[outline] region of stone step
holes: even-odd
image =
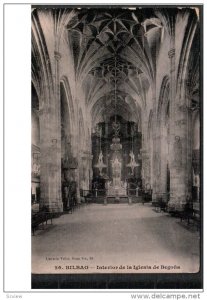
[[[129,198],[131,201],[131,203],[142,203],[142,198],[141,196],[135,197],[137,196],[120,196],[116,198],[115,196],[97,196],[99,197],[94,197],[90,199],[90,203],[103,204],[104,204],[104,201],[107,197],[107,203],[111,204],[114,203],[114,204],[121,203],[129,203]]]

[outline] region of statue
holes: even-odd
[[[100,152],[98,160],[98,164],[102,165],[103,163],[103,156],[102,152]]]
[[[113,171],[113,176],[116,177],[121,177],[121,161],[120,163],[117,157],[116,157],[112,163]]]
[[[112,166],[113,182],[113,187],[120,187],[121,185],[121,162],[119,161],[117,155],[112,161]]]
[[[131,150],[129,155],[131,158],[131,163],[135,164],[133,163],[135,163],[135,159],[134,154]]]
[[[103,162],[103,155],[101,150],[99,154],[98,163],[94,166],[99,169],[100,173],[101,176],[102,174],[102,169],[107,167]]]
[[[132,150],[131,150],[129,155],[131,159],[130,158],[130,163],[126,166],[129,167],[130,167],[132,171],[132,175],[134,172],[134,168],[140,165],[137,163],[136,163],[134,154]]]

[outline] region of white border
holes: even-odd
[[[31,8],[30,4],[27,0],[28,5],[22,4],[15,5],[5,1],[5,19],[5,55],[4,59],[5,67],[5,96],[4,100],[5,106],[5,170],[4,178],[5,182],[5,198],[4,200],[6,212],[5,217],[5,240],[6,244],[5,255],[5,289],[15,291],[32,291],[32,294],[25,294],[23,298],[43,297],[31,289],[31,247],[30,214],[31,210],[30,203],[30,159],[31,119],[30,121],[31,77]],[[44,1],[44,4],[102,4],[112,4],[111,1],[98,2],[94,0],[88,1],[73,1],[73,3],[59,3],[52,1]],[[199,1],[178,2],[172,1],[158,1],[151,1],[139,3],[141,4],[191,4],[203,4]],[[118,294],[112,294],[112,289],[110,294],[87,294],[90,299],[97,297],[101,299],[110,295],[113,297]],[[77,298],[79,294],[70,294],[58,293],[58,296],[64,299],[70,297]],[[56,293],[49,293],[50,299],[56,299]],[[121,299],[126,299],[126,294],[122,293],[117,296]],[[205,123],[204,124],[204,148],[205,146],[206,136]],[[114,4],[126,4],[126,1],[116,1]],[[138,4],[137,1],[131,0],[129,4]],[[203,28],[207,28],[206,19],[204,17],[204,24]],[[206,60],[204,60],[204,70],[207,70]],[[36,0],[35,4],[43,4],[42,1]],[[6,294],[2,292],[2,299],[6,298]],[[204,5],[204,14],[206,17],[206,8]],[[135,290],[128,290],[130,295]],[[204,160],[204,171],[207,163]],[[1,6],[2,14],[3,21],[3,6]],[[206,207],[204,206],[205,210],[204,215],[206,215]],[[146,291],[153,293],[155,290]],[[204,105],[204,117],[206,111]],[[204,238],[204,249],[206,249]],[[139,290],[142,293],[146,290]],[[44,298],[48,295],[44,293]],[[205,75],[203,82],[205,84]],[[204,91],[204,100],[205,98],[205,89]],[[182,290],[176,290],[180,293]]]

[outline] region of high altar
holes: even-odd
[[[92,159],[93,180],[97,189],[106,190],[106,194],[109,196],[127,196],[127,188],[130,188],[131,181],[127,179],[131,178],[136,181],[141,178],[141,160],[138,161],[141,145],[142,138],[136,127],[134,122],[124,120],[121,116],[118,117],[112,116],[108,122],[101,122],[95,127],[92,139],[92,145],[93,161]]]
[[[114,160],[112,160],[112,173],[113,179],[112,177],[112,182],[108,182],[107,191],[107,195],[126,195],[126,183],[123,183],[121,180],[121,163],[116,156]]]

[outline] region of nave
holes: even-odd
[[[31,188],[32,224],[35,234],[32,238],[32,274],[36,273],[111,272],[110,267],[121,267],[113,272],[137,273],[145,271],[163,273],[196,274],[199,270],[201,257],[199,248],[202,235],[202,101],[202,61],[201,57],[202,21],[202,12],[200,7],[182,6],[148,6],[76,7],[75,6],[33,6],[31,15],[32,35],[32,74],[31,78],[32,106]],[[88,268],[69,268],[83,263]],[[40,230],[43,222],[47,222],[44,230]],[[52,217],[52,226],[48,219]]]
[[[67,211],[73,205],[82,201],[82,196],[130,196],[138,195],[147,196],[152,203],[164,205],[171,211],[183,211],[187,205],[200,207],[201,195],[201,116],[202,95],[200,89],[201,70],[200,49],[200,7],[194,7],[123,7],[118,6],[106,8],[58,6],[38,7],[33,6],[32,11],[32,80],[31,85],[32,99],[32,155],[31,159],[32,169],[32,181],[31,188],[32,204],[38,203],[41,210],[45,209],[49,212],[58,212]]]
[[[53,225],[48,224],[45,230],[38,230],[32,238],[32,269],[34,274],[55,273],[75,273],[81,270],[65,269],[65,265],[72,266],[89,266],[89,268],[80,272],[82,273],[116,273],[121,271],[113,268],[121,265],[125,267],[121,272],[126,273],[194,273],[199,271],[199,255],[200,251],[199,246],[200,242],[199,233],[193,225],[189,227],[178,218],[171,217],[168,213],[155,211],[150,204],[144,204],[138,203],[133,205],[123,204],[110,204],[106,205],[94,204],[83,205],[72,214],[65,214],[60,217],[53,220]],[[101,266],[109,267],[109,269],[96,268]],[[158,269],[153,269],[154,264],[160,267]],[[55,266],[60,266],[64,269],[55,269]],[[127,265],[132,267],[132,269],[127,269]]]

